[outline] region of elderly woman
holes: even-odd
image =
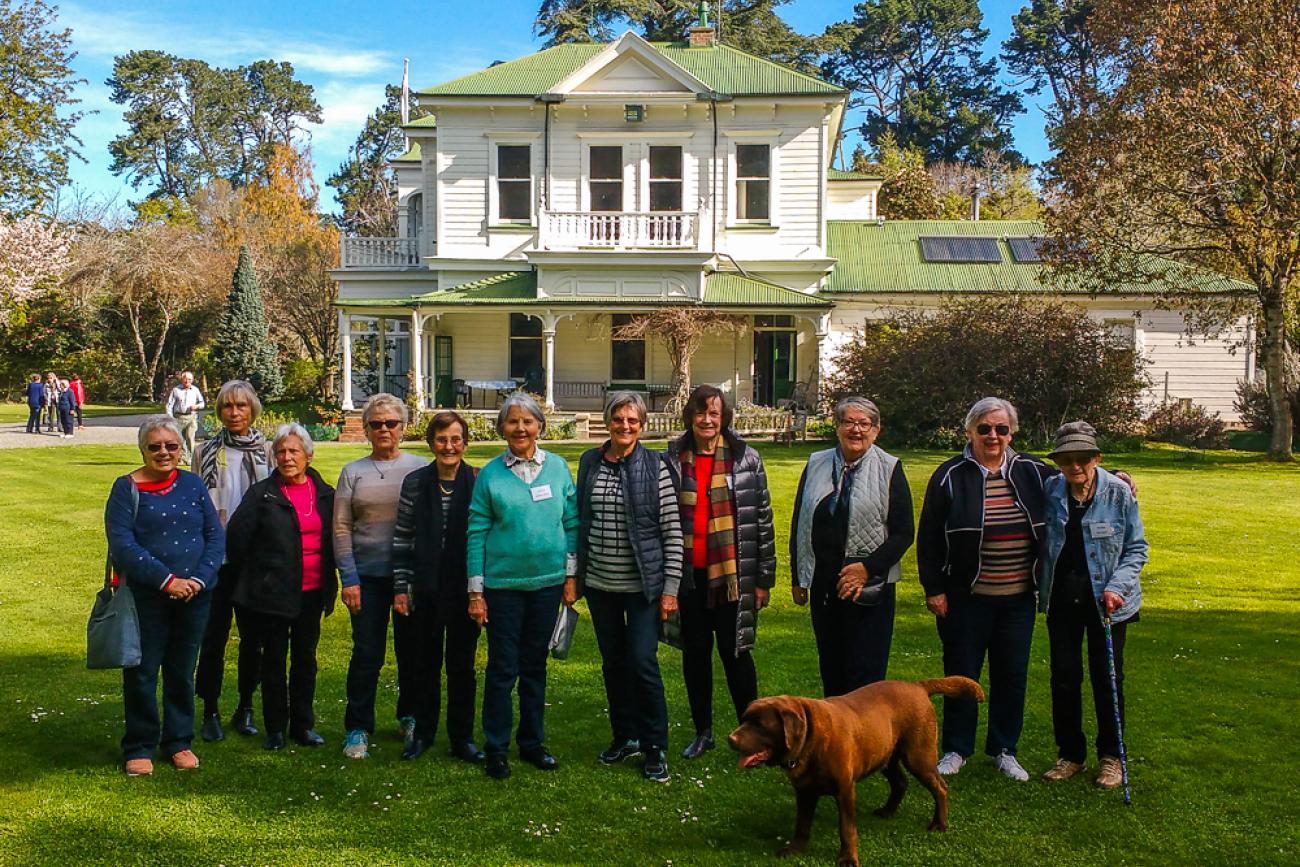
[[[578,575],[580,592],[585,592],[603,662],[603,674],[613,735],[612,745],[598,756],[606,766],[644,752],[643,778],[662,783],[669,779],[666,757],[668,716],[657,656],[659,621],[676,611],[683,564],[682,537],[676,492],[668,465],[638,442],[648,414],[642,398],[634,392],[620,390],[609,397],[604,413],[611,439],[581,455],[578,473]]]
[[[310,465],[314,455],[314,442],[301,424],[281,425],[271,446],[277,467],[269,477],[248,489],[227,526],[227,562],[229,571],[238,577],[233,601],[254,619],[263,645],[260,675],[267,751],[283,749],[287,735],[305,747],[321,746],[325,740],[315,731],[313,705],[317,671],[316,652],[323,617],[332,611],[337,591],[332,539],[333,490]],[[286,681],[285,667],[291,653],[291,667]]]
[[[194,731],[194,669],[225,545],[224,530],[199,478],[177,468],[182,446],[180,430],[170,416],[150,416],[139,428],[138,443],[144,465],[115,481],[106,505],[105,522],[109,551],[118,581],[125,581],[133,596],[139,622],[141,653],[140,665],[122,670],[126,730],[121,742],[128,776],[152,774],[152,755],[159,749],[176,769],[194,769],[200,763],[191,748]],[[163,712],[160,726],[156,691],[161,670],[163,685]]]
[[[1138,507],[1129,485],[1099,467],[1102,457],[1092,425],[1078,420],[1062,426],[1056,433],[1056,446],[1049,455],[1063,473],[1048,480],[1046,490],[1046,545],[1039,599],[1040,609],[1046,614],[1050,648],[1052,712],[1058,760],[1043,776],[1048,780],[1065,780],[1085,770],[1086,742],[1082,727],[1082,646],[1086,638],[1088,666],[1098,728],[1096,743],[1100,768],[1095,784],[1108,789],[1121,785],[1122,774],[1116,712],[1123,718],[1123,656],[1127,624],[1137,619],[1141,603],[1140,573],[1147,560],[1148,547]],[[1111,619],[1117,696],[1112,696],[1103,619]]]
[[[761,456],[730,429],[733,414],[720,388],[702,384],[691,393],[683,409],[684,435],[670,443],[665,456],[678,491],[685,556],[692,578],[680,600],[683,647],[683,670],[696,737],[681,755],[691,760],[716,746],[712,732],[713,650],[715,638],[737,719],[757,696],[757,675],[751,652],[755,642],[758,610],[767,605],[776,570],[775,537],[769,488]]]
[[[790,551],[794,602],[804,606],[812,598],[811,617],[825,696],[842,695],[885,678],[892,637],[895,609],[895,586],[901,576],[899,561],[914,540],[911,492],[900,461],[874,444],[881,430],[880,413],[872,401],[857,396],[840,399],[833,411],[839,446],[812,454],[800,478],[792,518]]]
[[[270,444],[252,425],[263,409],[253,385],[243,380],[230,380],[222,386],[216,399],[216,412],[222,427],[193,452],[191,469],[202,478],[224,528],[248,489],[269,476],[273,465]],[[237,622],[240,636],[238,655],[238,703],[230,725],[243,736],[259,734],[254,722],[253,697],[260,677],[261,643],[256,627],[256,620],[234,606],[233,595],[237,574],[227,573],[214,595],[211,614],[199,659],[196,681],[197,694],[203,701],[203,738],[207,741],[219,741],[225,738],[220,719],[219,701],[223,683],[226,650],[233,618]]]
[[[343,752],[347,758],[362,759],[369,757],[369,740],[375,729],[375,702],[379,676],[386,653],[389,616],[394,601],[392,548],[401,488],[406,476],[428,464],[422,457],[401,453],[402,436],[409,416],[404,402],[389,393],[371,395],[362,410],[362,423],[372,450],[368,455],[345,465],[339,476],[333,510],[334,551],[342,585],[341,597],[351,616],[353,646],[346,681],[347,703],[345,713],[346,740]],[[399,690],[398,713],[400,730],[409,743],[415,726],[405,705],[411,703],[411,689],[402,689],[403,663],[399,657]]]
[[[1019,782],[1029,778],[1015,756],[1022,727],[1029,655],[1034,623],[1035,576],[1041,553],[1045,501],[1044,482],[1057,471],[1035,458],[1017,453],[1009,444],[1019,424],[1015,407],[1001,398],[987,397],[973,404],[964,421],[968,444],[964,452],[941,464],[929,480],[918,528],[917,555],[920,578],[943,645],[945,675],[964,675],[978,680],[987,654],[989,665],[989,720],[984,749],[1004,775]],[[955,775],[974,751],[978,709],[974,700],[945,698],[939,773]]]
[[[520,721],[516,736],[521,759],[542,770],[555,770],[559,763],[543,743],[547,653],[560,602],[571,606],[576,599],[576,552],[578,523],[574,483],[565,460],[537,447],[537,440],[546,427],[544,414],[534,399],[522,391],[507,396],[498,413],[496,429],[507,442],[507,451],[487,464],[480,472],[470,505],[467,560],[470,617],[488,630],[488,654],[484,688],[483,719],[487,775],[499,780],[509,777],[511,771],[506,757],[512,724],[512,693],[518,681]]]
[[[466,557],[469,505],[478,470],[463,461],[469,434],[465,419],[452,410],[434,414],[425,433],[435,463],[410,473],[402,483],[393,541],[393,605],[400,628],[395,627],[396,652],[403,668],[403,685],[409,684],[415,721],[414,733],[401,755],[403,759],[416,759],[434,742],[441,708],[440,673],[445,659],[447,683],[447,728],[452,756],[477,764],[486,758],[473,739],[476,688],[475,659],[481,627],[468,616]]]

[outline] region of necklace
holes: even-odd
[[[308,507],[302,517],[309,517],[315,513],[315,497],[309,488]],[[281,488],[284,495],[288,498],[296,510],[297,505],[289,495],[289,486],[285,484],[281,484]],[[306,482],[303,484],[310,484],[310,482]]]
[[[440,491],[443,496],[450,497],[454,492],[454,480],[450,487],[444,485],[440,479],[438,485]]]
[[[379,468],[377,463],[373,457],[368,457],[371,463],[376,472],[379,476],[382,481],[386,478],[384,471]]]
[[[1071,495],[1075,502],[1081,505],[1088,502],[1092,497],[1095,485],[1095,476],[1087,482],[1079,496],[1074,496],[1072,490]]]

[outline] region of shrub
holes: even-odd
[[[282,399],[291,401],[315,399],[319,397],[322,374],[322,364],[309,358],[293,358],[283,366],[283,386]]]
[[[272,439],[280,426],[299,420],[289,413],[270,410],[266,410],[254,421],[252,427],[263,434],[268,440]]]
[[[1237,386],[1237,395],[1234,401],[1234,409],[1240,416],[1241,423],[1249,430],[1268,433],[1272,431],[1272,413],[1266,381],[1261,377],[1252,382],[1239,380]],[[1289,396],[1291,406],[1293,429],[1293,437],[1300,437],[1300,382],[1297,387]]]
[[[85,385],[88,403],[105,403],[131,400],[137,392],[142,378],[137,364],[118,351],[90,348],[72,353],[60,359],[52,366],[66,375],[73,372],[79,373]]]
[[[875,400],[882,413],[881,444],[955,448],[965,441],[962,422],[970,405],[991,394],[1009,400],[1018,408],[1021,430],[1018,441],[1037,445],[1050,442],[1058,426],[1067,421],[1085,418],[1105,436],[1130,434],[1140,420],[1139,400],[1147,383],[1141,358],[1126,343],[1076,305],[1061,301],[1013,296],[949,297],[937,309],[894,311],[888,319],[866,325],[839,352],[825,392],[832,401],[854,393]]]
[[[1201,449],[1212,448],[1223,448],[1227,446],[1226,426],[1217,413],[1211,414],[1203,407],[1189,402],[1185,404],[1171,401],[1161,404],[1145,420],[1147,437],[1151,440]]]
[[[341,432],[341,426],[333,424],[307,424],[306,428],[309,434],[315,442],[330,442],[338,440]]]

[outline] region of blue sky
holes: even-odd
[[[320,182],[344,160],[366,116],[382,101],[385,82],[400,82],[403,58],[410,57],[412,87],[428,86],[538,49],[531,27],[540,0],[429,0],[425,2],[390,0],[372,5],[342,0],[316,0],[312,3],[235,0],[194,2],[190,0],[78,0],[60,3],[60,22],[73,30],[73,48],[80,53],[73,66],[89,82],[78,90],[84,108],[97,111],[78,125],[87,163],[72,165],[72,181],[87,191],[123,202],[144,196],[109,171],[108,141],[124,130],[120,107],[111,103],[105,81],[111,74],[113,57],[132,50],[156,49],[229,67],[265,58],[293,62],[299,78],[313,85],[324,112],[324,123],[312,130],[312,148]],[[851,0],[796,0],[783,8],[782,15],[800,32],[818,32],[830,23],[852,16]],[[990,37],[987,52],[993,54],[1010,29],[1010,17],[1029,0],[980,0]],[[1036,163],[1047,157],[1042,115],[1033,108],[1014,125],[1017,147]],[[334,206],[327,189],[325,206]]]

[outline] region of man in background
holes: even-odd
[[[190,464],[195,444],[199,414],[205,407],[204,399],[199,389],[195,386],[193,373],[185,370],[180,377],[180,383],[173,388],[166,403],[165,410],[167,414],[175,418],[182,434],[183,448],[182,466]]]

